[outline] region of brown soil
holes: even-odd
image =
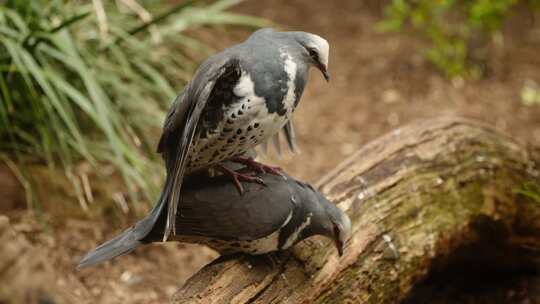
[[[504,26],[504,45],[492,50],[488,59],[490,72],[487,78],[474,81],[446,80],[420,55],[425,42],[411,35],[383,34],[377,32],[373,27],[381,18],[381,4],[377,1],[344,0],[339,2],[304,0],[276,0],[272,1],[250,1],[238,7],[237,11],[265,17],[289,29],[311,31],[327,38],[331,45],[330,71],[333,78],[329,84],[314,70],[295,117],[296,126],[301,154],[274,161],[296,177],[313,182],[366,142],[412,120],[451,114],[460,115],[485,121],[512,135],[534,143],[540,143],[540,106],[528,107],[521,104],[520,93],[526,81],[540,82],[540,33],[534,19],[524,13],[515,16]],[[52,268],[57,277],[48,281],[49,292],[62,291],[64,302],[83,303],[163,303],[195,271],[216,256],[211,250],[194,245],[173,244],[149,246],[104,265],[80,271],[75,271],[74,266],[83,253],[116,233],[130,221],[114,225],[105,218],[89,219],[72,219],[57,221],[46,229],[23,211],[11,209],[7,213],[18,236],[30,242],[32,250],[24,249],[21,254],[37,251],[46,258],[47,269]],[[238,31],[217,40],[218,46],[226,46],[247,36],[246,31]],[[12,195],[17,201],[21,201],[20,195]],[[12,194],[17,189],[10,184]],[[23,287],[7,284],[14,289]],[[46,213],[46,217],[58,218]]]

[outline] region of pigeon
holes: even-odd
[[[252,255],[258,255],[289,248],[300,241],[314,235],[323,235],[333,240],[341,257],[344,246],[350,235],[351,225],[349,217],[310,185],[289,177],[285,179],[269,173],[261,173],[260,177],[265,181],[266,186],[254,183],[247,184],[244,195],[240,195],[226,176],[222,175],[211,177],[207,175],[191,176],[186,178],[181,200],[183,212],[175,217],[175,226],[178,234],[171,237],[168,241],[175,241],[204,244],[225,255],[236,253],[246,253]],[[119,235],[86,254],[79,263],[78,268],[90,266],[130,252],[140,245],[161,241],[164,233],[166,217],[165,200],[160,200],[147,217],[143,219]]]
[[[291,128],[287,124],[298,104],[307,81],[309,68],[313,65],[320,70],[325,78],[329,80],[328,66],[329,44],[325,39],[317,35],[305,32],[279,32],[266,28],[254,32],[247,40],[209,58],[201,64],[192,79],[174,101],[166,117],[157,151],[162,154],[167,170],[167,177],[162,194],[167,199],[168,213],[164,241],[174,229],[173,223],[178,207],[183,178],[186,174],[215,165],[219,169],[232,177],[240,192],[244,191],[239,180],[262,183],[260,179],[236,172],[218,164],[224,160],[236,161],[259,170],[279,174],[279,170],[242,157],[243,153],[261,143],[265,142],[284,127]],[[290,133],[285,129],[285,134]]]

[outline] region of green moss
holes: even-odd
[[[386,6],[384,11],[385,17],[384,21],[380,23],[378,28],[383,31],[401,31],[407,26],[411,27],[418,35],[429,41],[430,46],[424,51],[428,60],[449,77],[466,76],[476,78],[481,76],[486,68],[487,54],[486,48],[496,43],[502,43],[500,38],[496,39],[490,38],[496,38],[495,33],[500,34],[500,28],[503,23],[512,13],[516,12],[518,3],[530,4],[520,6],[533,12],[538,10],[537,1],[525,0],[482,0],[462,1],[444,0],[440,1],[420,0],[393,0]]]
[[[431,264],[439,255],[451,252],[458,242],[448,238],[470,233],[467,218],[485,211],[488,199],[496,200],[499,208],[503,210],[513,205],[511,186],[519,183],[522,176],[512,168],[506,169],[506,161],[484,152],[501,149],[495,145],[486,147],[483,143],[477,143],[472,146],[463,147],[464,154],[457,153],[461,157],[435,161],[438,165],[432,168],[423,168],[403,177],[399,183],[362,203],[362,211],[369,210],[369,214],[362,214],[359,209],[351,216],[356,220],[376,222],[380,232],[380,238],[362,253],[357,262],[342,272],[336,282],[318,298],[317,303],[340,303],[348,299],[355,303],[396,303],[398,295],[404,294],[403,289],[410,289],[430,268]],[[386,233],[391,233],[395,240],[393,242],[400,252],[400,257],[395,260],[383,259],[381,249],[388,245],[381,237]],[[481,160],[477,156],[479,151],[483,151]],[[474,238],[474,234],[466,236]]]

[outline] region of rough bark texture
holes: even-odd
[[[540,151],[474,122],[453,118],[439,119],[425,121],[399,129],[369,144],[346,160],[319,182],[319,189],[349,214],[353,222],[353,235],[346,247],[344,256],[339,258],[330,241],[319,238],[311,238],[299,244],[290,251],[277,254],[271,258],[242,256],[217,260],[194,275],[173,297],[173,303],[395,303],[410,297],[411,290],[431,274],[459,261],[470,264],[471,271],[485,268],[512,269],[537,262],[540,246],[540,203],[517,193],[517,189],[528,183],[539,185]]]

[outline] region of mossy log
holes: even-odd
[[[321,238],[311,238],[299,244],[289,251],[271,256],[221,258],[206,266],[192,277],[173,297],[173,303],[395,303],[408,299],[414,287],[424,281],[431,274],[460,261],[471,271],[484,268],[510,269],[535,264],[540,253],[540,203],[516,191],[528,183],[539,185],[540,149],[525,144],[478,123],[456,118],[438,118],[406,126],[372,142],[347,159],[319,182],[318,187],[331,200],[347,211],[353,222],[353,235],[346,246],[344,255],[340,258],[330,242]]]

